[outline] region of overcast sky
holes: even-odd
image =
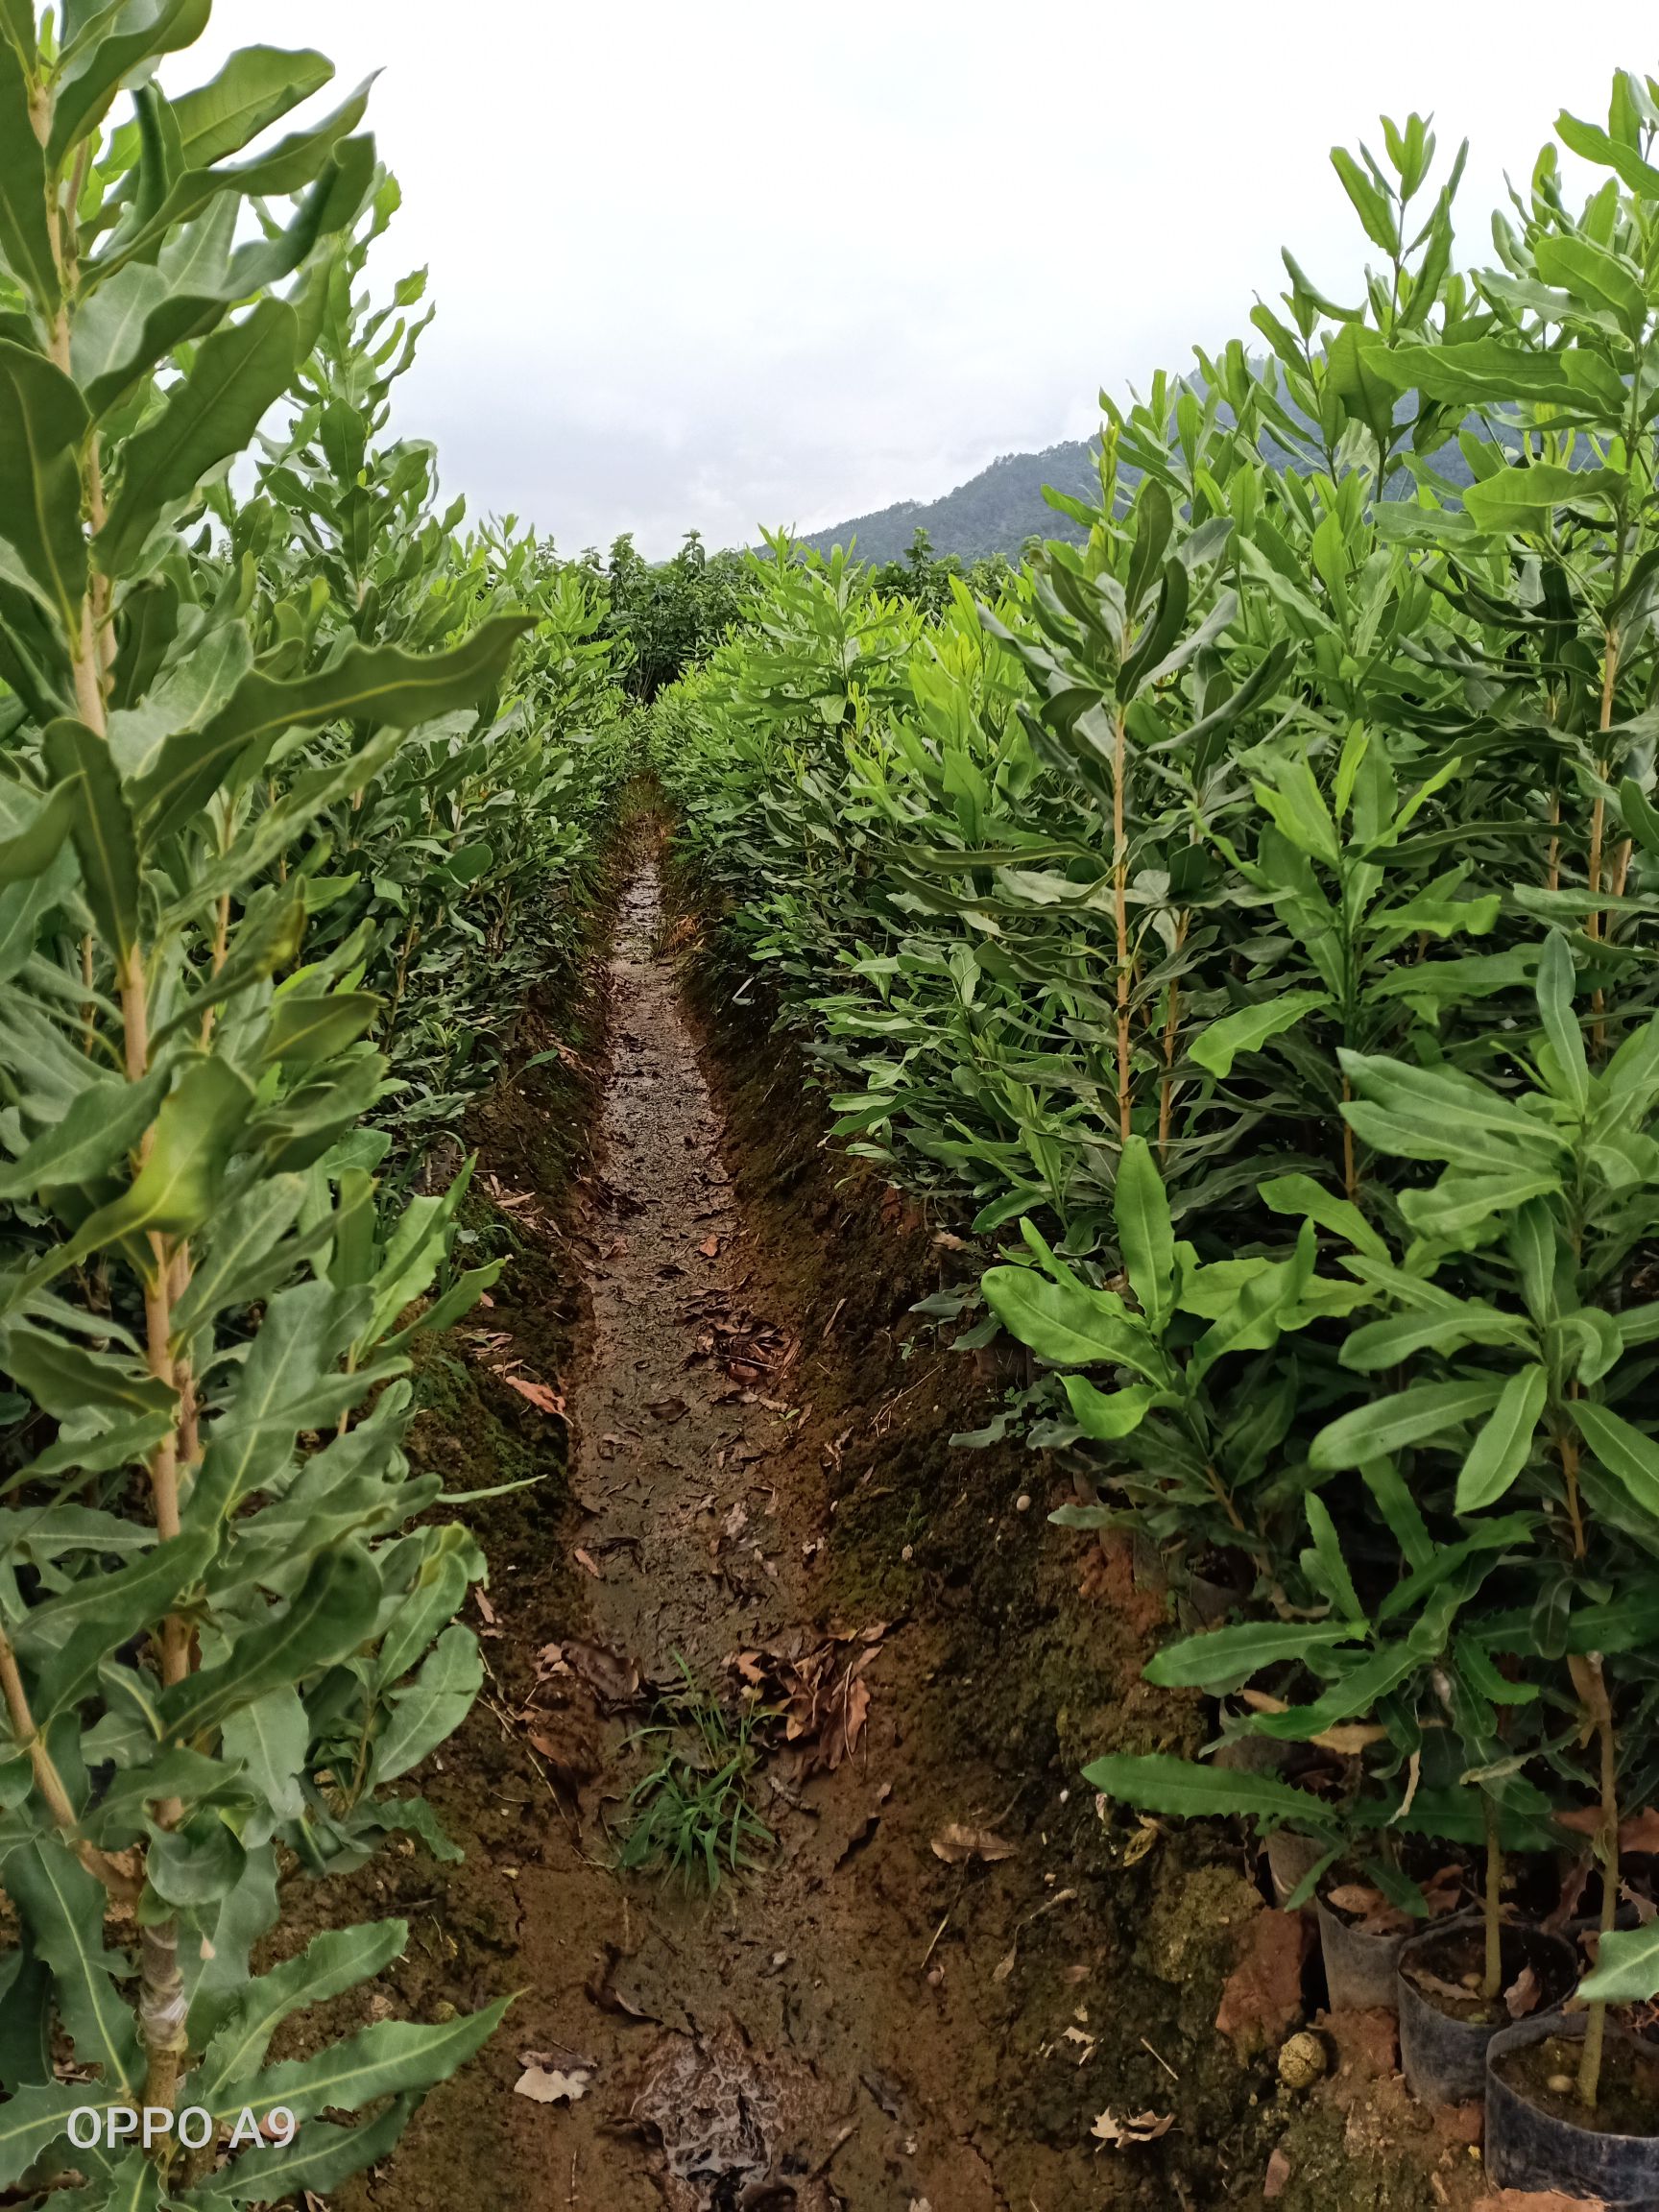
[[[439,441],[445,482],[477,511],[517,511],[572,552],[630,528],[647,554],[666,554],[693,523],[711,544],[751,542],[760,522],[820,527],[902,496],[934,497],[1003,452],[1037,448],[1094,428],[1100,386],[1118,391],[1245,329],[1253,298],[1279,290],[1283,242],[1328,292],[1352,295],[1367,248],[1326,158],[1331,144],[1378,139],[1377,112],[1433,111],[1444,153],[1474,140],[1459,226],[1466,254],[1482,254],[1505,168],[1522,180],[1561,106],[1603,119],[1612,68],[1659,69],[1652,8],[1603,0],[1569,12],[1528,0],[1396,0],[1383,12],[1310,0],[1127,8],[1110,0],[217,0],[208,38],[163,73],[179,89],[241,42],[312,44],[336,60],[341,84],[380,67],[369,118],[405,193],[380,274],[427,262],[439,314],[398,402],[398,426]]]

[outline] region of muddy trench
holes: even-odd
[[[440,2018],[517,1991],[508,2021],[476,2061],[426,2100],[396,2158],[329,2197],[346,2212],[1070,2212],[1262,2204],[1264,2182],[1288,2212],[1469,2203],[1467,2146],[1431,2139],[1379,2079],[1366,2034],[1332,2036],[1333,2077],[1305,2098],[1276,2080],[1275,2050],[1318,1993],[1264,1911],[1257,1868],[1223,1838],[1156,1832],[1095,1802],[1076,1774],[1095,1750],[1196,1743],[1194,1703],[1142,1684],[1139,1667],[1163,1607],[1110,1574],[1093,1542],[1046,1529],[1044,1467],[1017,1446],[964,1454],[949,1435],[984,1421],[1001,1378],[944,1347],[908,1309],[950,1262],[951,1244],[869,1171],[828,1149],[798,1061],[708,957],[693,907],[664,890],[664,830],[648,809],[631,821],[603,896],[612,916],[575,1004],[543,1007],[528,1048],[550,1066],[507,1086],[478,1122],[477,1240],[514,1250],[492,1303],[424,1356],[412,1453],[461,1487],[525,1484],[470,1511],[492,1562],[489,1589],[467,1615],[483,1639],[488,1685],[470,1719],[419,1779],[465,1862],[439,1865],[410,1843],[317,1898],[331,1920],[400,1911],[412,1930],[401,1964],[320,2023],[337,2031],[364,2017]],[[664,1761],[693,1782],[743,1751],[745,1714],[755,1720],[743,1868],[708,1883],[625,1865]]]
[[[531,1316],[490,1310],[469,1352],[537,1417],[536,1394],[555,1389],[569,1434],[565,1557],[550,1567],[517,1534],[485,1527],[493,1571],[482,1627],[493,1689],[428,1785],[446,1821],[469,1847],[465,1868],[424,1869],[411,1957],[430,1982],[485,1959],[480,1995],[507,1985],[524,1992],[489,2053],[431,2100],[395,2164],[357,2188],[378,2207],[453,2204],[593,2212],[724,2212],[927,2204],[935,2212],[992,2212],[1008,2204],[991,2140],[998,2051],[932,1911],[942,1861],[922,1871],[910,1779],[928,1745],[912,1740],[911,1685],[938,1671],[925,1632],[889,1613],[839,1611],[825,1587],[839,1413],[863,1421],[835,1348],[797,1311],[796,1286],[745,1218],[723,1158],[723,1132],[664,930],[658,836],[647,823],[627,858],[604,995],[609,1037],[590,1165],[561,1243],[581,1258],[586,1295],[564,1373],[548,1379]],[[707,1881],[616,1870],[637,1813],[627,1792],[670,1751],[696,1752],[695,1719],[716,1699],[727,1716],[711,1765],[734,1747],[746,1697],[770,1715],[747,1802],[768,1834],[742,1845],[754,1867]],[[997,1803],[953,1802],[995,1861]],[[984,1861],[964,1856],[950,1883],[965,1914]],[[500,1201],[523,1222],[523,1195],[496,1182]]]

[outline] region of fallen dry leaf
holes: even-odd
[[[688,1403],[683,1396],[673,1395],[647,1404],[646,1410],[656,1418],[666,1423],[676,1422],[685,1416],[689,1410]]]
[[[633,1702],[639,1693],[641,1679],[638,1666],[622,1654],[603,1646],[571,1641],[561,1647],[565,1664],[588,1685],[602,1707],[618,1708]]]
[[[959,1864],[976,1858],[991,1863],[1015,1856],[1017,1846],[988,1830],[952,1821],[932,1839],[930,1847],[935,1856],[947,1863]]]
[[[576,1562],[596,1579],[603,1579],[602,1571],[589,1552],[582,1547],[575,1547],[572,1554]]]
[[[721,1240],[718,1236],[710,1236],[699,1243],[697,1249],[705,1258],[713,1259],[719,1255]]]
[[[1527,1963],[1503,1994],[1505,2007],[1511,2020],[1519,2020],[1534,2011],[1540,2000],[1540,1985],[1535,1969]]]
[[[501,1378],[510,1387],[543,1413],[552,1416],[562,1416],[565,1409],[565,1401],[563,1394],[556,1392],[547,1384],[516,1375],[506,1374]]]
[[[541,2104],[576,2103],[587,2094],[592,2077],[589,2069],[578,2068],[563,2071],[546,2067],[540,2063],[527,2064],[515,2087],[515,2093]]]
[[[1092,2125],[1090,2134],[1098,2144],[1115,2148],[1154,2141],[1166,2134],[1173,2125],[1173,2114],[1161,2116],[1149,2111],[1118,2120],[1109,2108],[1097,2116]]]

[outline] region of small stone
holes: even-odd
[[[444,2024],[458,2017],[458,2008],[448,1999],[438,1999],[430,2008],[430,2019],[435,2024]]]
[[[1032,1501],[1030,1495],[1022,1493],[1016,1500],[1016,1510],[1021,1513],[1028,1512],[1031,1506]]]
[[[1286,2086],[1294,2089],[1305,2088],[1324,2075],[1328,2067],[1328,2054],[1322,2038],[1311,2031],[1302,2031],[1288,2038],[1280,2050],[1277,2062],[1279,2077]]]
[[[1572,2093],[1576,2085],[1571,2076],[1564,2074],[1555,2074],[1548,2077],[1546,2085],[1551,2092],[1563,2095]]]
[[[902,1562],[907,1563],[912,1562],[914,1555],[914,1547],[907,1544],[902,1548],[901,1555]]]

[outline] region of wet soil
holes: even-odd
[[[994,1358],[953,1356],[909,1308],[979,1256],[827,1142],[800,1060],[709,946],[677,883],[663,920],[661,832],[637,817],[613,879],[617,923],[583,995],[529,1024],[526,1070],[478,1118],[477,1241],[515,1254],[491,1305],[425,1356],[412,1455],[464,1485],[533,1481],[471,1511],[493,1566],[477,1626],[490,1670],[485,1697],[420,1780],[467,1861],[440,1867],[410,1848],[326,1890],[331,1919],[397,1911],[412,1924],[406,1959],[324,2027],[367,2015],[435,2019],[519,1991],[506,2025],[475,2063],[428,2098],[394,2160],[330,2198],[343,2212],[1060,2212],[1281,2203],[1286,2212],[1410,2212],[1472,2201],[1468,2140],[1413,2109],[1392,2079],[1389,2022],[1329,2020],[1330,2076],[1305,2094],[1279,2083],[1277,2048],[1320,1997],[1317,1966],[1268,1910],[1254,1857],[1222,1829],[1172,1830],[1094,1798],[1078,1769],[1108,1748],[1192,1750],[1205,1737],[1199,1701],[1146,1686],[1139,1670],[1165,1612],[1094,1540],[1045,1526],[1069,1490],[1041,1457],[1014,1445],[965,1453],[950,1434],[982,1426],[1004,1382]],[[709,1711],[772,1710],[750,1796],[776,1845],[716,1889],[619,1870],[634,1787],[671,1743],[695,1751],[663,1698],[688,1674]]]

